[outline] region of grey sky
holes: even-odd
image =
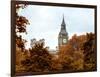
[[[46,46],[49,46],[51,50],[52,49],[56,49],[55,48],[58,44],[58,36],[60,29],[63,17],[63,13],[64,15],[65,22],[66,24],[66,28],[70,39],[72,35],[76,33],[78,35],[85,34],[87,32],[94,32],[94,9],[82,8],[77,8],[65,7],[49,6],[30,5],[24,9],[19,11],[19,14],[24,16],[29,20],[30,24],[31,25],[27,26],[27,30],[28,34],[27,35],[23,35],[23,36],[27,41],[28,39],[28,42],[26,48],[28,48],[30,44],[30,39],[35,38],[38,40],[44,38],[45,40]]]

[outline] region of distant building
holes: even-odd
[[[61,27],[58,37],[58,47],[60,47],[66,45],[68,41],[68,34],[66,30],[66,26],[64,18],[64,15],[63,17],[63,21],[62,19]]]
[[[58,59],[58,57],[57,50],[55,50],[51,49],[50,51],[49,49],[49,52],[52,56],[53,61],[54,60]]]
[[[55,55],[57,53],[56,50],[52,49],[49,49],[49,53]]]

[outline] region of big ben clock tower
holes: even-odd
[[[66,45],[68,41],[68,34],[66,30],[66,26],[64,18],[64,15],[63,18],[60,31],[58,37],[58,45],[59,47],[62,46]]]

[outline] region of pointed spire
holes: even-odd
[[[62,25],[65,25],[64,14],[63,15]]]

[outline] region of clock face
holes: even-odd
[[[63,43],[66,43],[68,41],[65,39],[63,39]]]

